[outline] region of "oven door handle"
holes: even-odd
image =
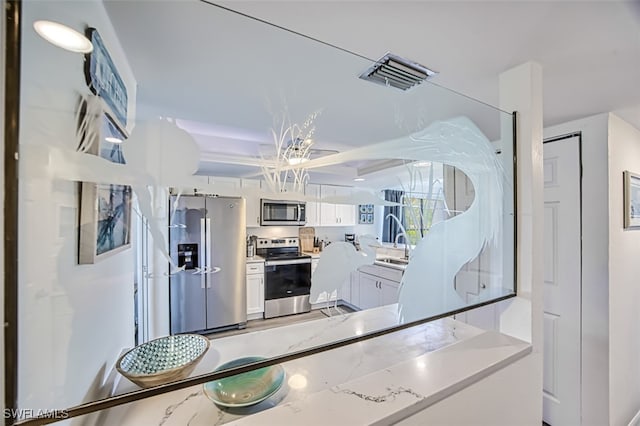
[[[307,259],[282,260],[266,261],[265,262],[265,266],[277,266],[286,265],[305,264],[309,263],[308,264],[312,263],[310,258]]]

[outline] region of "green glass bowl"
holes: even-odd
[[[245,407],[259,403],[267,399],[280,389],[283,383],[285,375],[284,369],[279,365],[275,365],[239,374],[218,380],[205,383],[203,386],[205,395],[213,402],[218,405],[226,407]],[[267,358],[259,357],[245,357],[230,361],[218,367],[215,371],[219,371],[265,360]]]

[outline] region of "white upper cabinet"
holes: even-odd
[[[355,225],[356,206],[352,205],[334,204],[322,202],[320,211],[321,219],[320,224],[326,226],[351,226]],[[322,198],[337,196],[344,196],[349,197],[352,192],[350,187],[345,187],[326,185],[321,185],[321,192]]]
[[[336,204],[322,202],[320,209],[320,224],[324,226],[338,226],[338,220],[336,210]],[[322,185],[321,188],[321,196],[323,200],[327,197],[331,197],[336,195],[336,190],[334,186]]]
[[[305,190],[305,195],[310,196],[318,201],[307,201],[306,208],[306,226],[317,226],[321,225],[320,218],[320,185],[316,184],[307,184]]]
[[[341,226],[352,226],[356,224],[356,205],[341,204],[337,204],[336,207],[336,216],[338,220],[338,224]],[[336,187],[336,195],[344,196],[349,197],[352,195],[352,188],[348,187]]]
[[[251,227],[260,226],[260,198],[258,194],[259,190],[261,187],[261,181],[257,179],[241,179],[241,187],[244,188],[254,189],[256,193],[254,194],[250,193],[246,195],[246,226]]]
[[[222,196],[238,196],[240,193],[241,182],[240,178],[228,177],[209,176],[209,186],[213,188],[213,192]]]
[[[320,201],[326,197],[343,196],[349,198],[352,194],[352,187],[312,184],[306,184],[305,189],[305,195],[315,200],[306,202],[306,226],[355,226],[356,222],[357,206],[353,205],[325,203]],[[260,227],[260,190],[265,190],[265,182],[258,179],[250,179],[209,176],[209,182],[214,184],[216,193],[225,196],[244,196],[246,200],[246,227]],[[296,197],[291,193],[292,200]]]

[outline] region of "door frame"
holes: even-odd
[[[580,380],[578,385],[579,395],[579,400],[580,422],[582,419],[583,405],[582,407],[583,395],[582,389],[583,373],[582,361],[583,353],[583,182],[584,174],[583,163],[582,146],[583,140],[581,131],[576,131],[543,139],[543,152],[544,150],[544,144],[560,141],[576,137],[578,138],[578,158],[580,174],[579,175],[579,207],[580,211],[579,218],[579,230],[580,240],[579,244],[580,248],[579,257],[579,283],[580,299],[579,314],[580,322],[579,326],[580,340],[580,345],[579,350],[580,356],[578,361],[580,364]]]

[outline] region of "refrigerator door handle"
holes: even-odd
[[[212,256],[212,252],[211,225],[211,219],[206,217],[206,243],[205,247],[206,263],[206,268],[205,270],[207,274],[215,269],[210,262],[213,262]],[[207,288],[211,288],[211,279],[207,279]]]
[[[200,266],[201,270],[206,270],[207,259],[204,255],[203,251],[205,250],[206,244],[206,238],[205,219],[201,217],[200,222],[200,244],[199,255],[201,260],[201,264]],[[205,274],[201,274],[201,289],[205,289],[205,285],[206,281]]]

